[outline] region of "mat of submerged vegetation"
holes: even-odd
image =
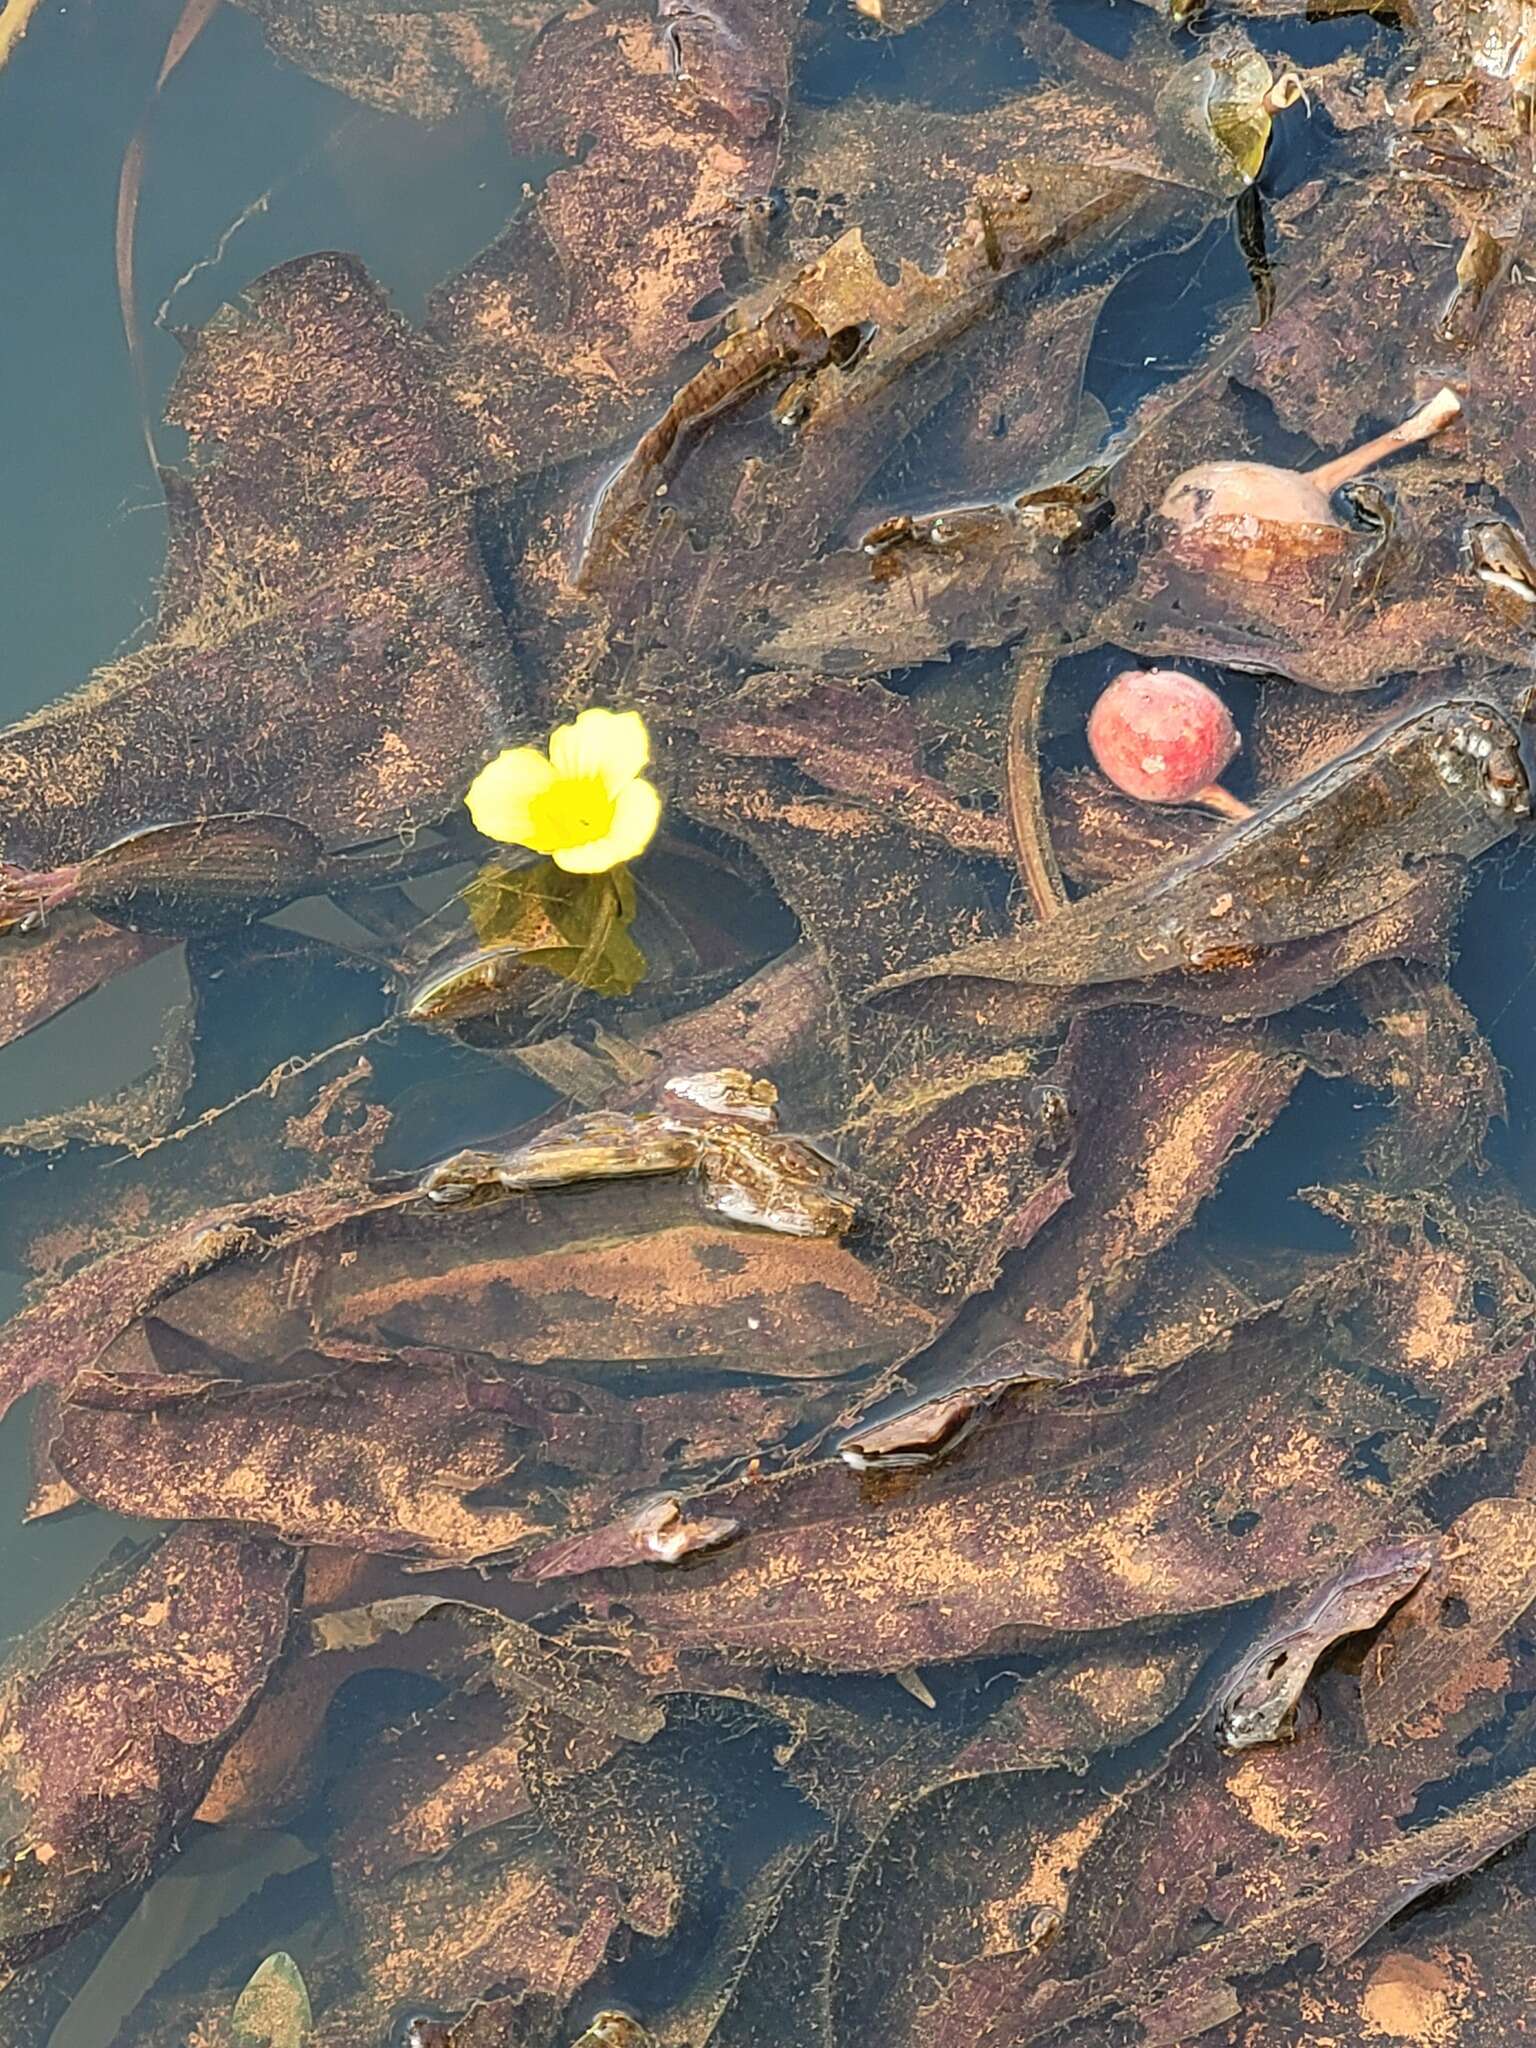
[[[0,1044],[176,946],[190,994],[140,1083],[0,1134],[15,1174],[0,1244],[36,1285],[0,1338],[0,1400],[33,1396],[34,1517],[90,1504],[161,1524],[11,1651],[0,1676],[0,2034],[42,2048],[149,1885],[196,1843],[275,1832],[292,1854],[121,2021],[119,2048],[727,2048],[1508,2039],[1525,2028],[1536,1924],[1536,1220],[1488,1027],[1528,1008],[1530,756],[1536,321],[1523,279],[1536,100],[1536,22],[1525,0],[1437,0],[1327,36],[1278,7],[1058,12],[1041,0],[857,0],[866,33],[1011,81],[968,110],[819,89],[837,15],[788,0],[466,6],[449,12],[248,0],[280,55],[357,98],[431,119],[488,100],[521,150],[562,164],[413,328],[350,256],[296,254],[190,339],[168,417],[186,431],[156,638],[0,741]],[[477,840],[462,801],[482,764],[593,707],[641,713],[664,823],[634,865],[578,874]],[[1085,720],[1110,676],[1192,663],[1243,729],[1216,721],[1215,756],[1175,790],[1165,756],[1086,765]],[[471,1063],[475,1143],[448,1158],[410,1156],[399,1056],[436,1033]],[[1493,862],[1510,886],[1476,907],[1497,993],[1483,1018],[1449,984],[1465,896]],[[1194,309],[1150,284],[1189,251],[1235,248],[1242,289]],[[340,951],[270,919],[317,895],[349,913]],[[1105,372],[1128,307],[1160,382]]]

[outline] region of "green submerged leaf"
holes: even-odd
[[[629,934],[636,911],[635,885],[624,865],[600,874],[568,873],[546,858],[528,867],[486,867],[462,893],[481,945],[513,952],[523,960],[602,995],[629,995],[647,972],[647,960]]]

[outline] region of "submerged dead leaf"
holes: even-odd
[[[517,476],[604,445],[635,420],[683,349],[707,337],[714,315],[701,310],[720,289],[734,240],[774,184],[792,43],[805,0],[705,0],[691,7],[573,9],[552,22],[525,63],[510,105],[512,141],[530,154],[569,160],[546,178],[536,202],[435,298],[428,326],[448,359],[448,387],[499,475]]]
[[[149,1551],[106,1567],[68,1604],[15,1647],[0,1674],[0,1762],[8,1821],[0,1899],[0,1951],[13,1969],[56,1946],[116,1894],[148,1879],[203,1795],[225,1750],[264,1688],[287,1638],[297,1563],[293,1552],[261,1536],[189,1526],[174,1531]]]
[[[356,262],[318,255],[275,270],[197,337],[174,391],[168,416],[190,434],[196,468],[170,480],[171,536],[158,640],[98,674],[88,691],[0,736],[6,859],[41,870],[81,859],[148,824],[220,813],[276,811],[335,846],[377,837],[443,815],[496,744],[516,692],[470,530],[471,457],[421,346]]]
[[[1371,1647],[1360,1686],[1365,1725],[1372,1741],[1401,1740],[1425,1711],[1443,1700],[1455,1706],[1460,1685],[1486,1681],[1480,1666],[1536,1598],[1536,1501],[1494,1497],[1475,1502],[1451,1527],[1424,1581],[1380,1633]]]
[[[1417,1410],[1338,1372],[1323,1356],[1325,1326],[1301,1304],[1257,1319],[1207,1350],[1147,1380],[1109,1373],[1045,1389],[1038,1399],[990,1418],[955,1455],[898,1491],[864,1499],[842,1463],[706,1493],[693,1510],[739,1518],[745,1531],[730,1548],[667,1583],[625,1584],[621,1603],[642,1638],[663,1660],[731,1649],[824,1670],[888,1670],[1010,1648],[1036,1632],[1096,1628],[1226,1606],[1293,1583],[1303,1560],[1326,1566],[1381,1534],[1396,1501],[1407,1499],[1435,1473],[1470,1456],[1450,1421],[1439,1431]],[[1387,1476],[1369,1493],[1352,1477],[1351,1462],[1369,1443]]]

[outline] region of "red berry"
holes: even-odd
[[[1148,803],[1186,804],[1214,784],[1237,752],[1241,741],[1230,715],[1216,693],[1192,676],[1175,670],[1124,671],[1107,686],[1092,709],[1087,726],[1088,744],[1100,769],[1121,791]]]

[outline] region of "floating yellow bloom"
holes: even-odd
[[[589,708],[551,734],[548,754],[529,746],[506,750],[478,773],[465,801],[477,829],[488,837],[551,856],[559,868],[575,873],[602,873],[638,856],[650,842],[660,818],[661,796],[642,773],[649,761],[649,736],[640,714]]]

